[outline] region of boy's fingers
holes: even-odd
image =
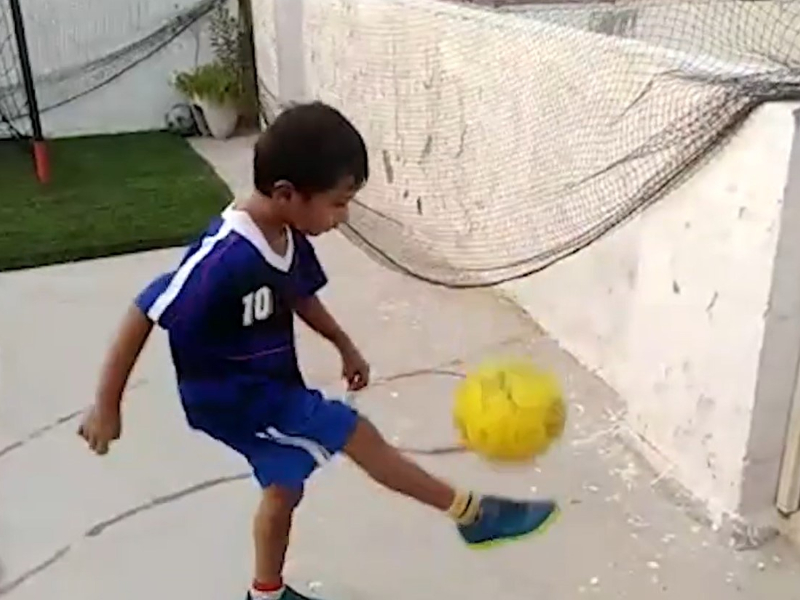
[[[109,444],[108,440],[102,439],[94,439],[93,450],[99,455],[103,455],[108,452]]]

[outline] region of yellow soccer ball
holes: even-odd
[[[527,461],[545,453],[553,442],[561,437],[566,424],[566,406],[559,383],[554,376],[523,360],[511,360],[484,364],[466,376],[455,392],[454,421],[463,445],[468,449],[491,461],[506,462],[518,462]]]

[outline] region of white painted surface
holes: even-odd
[[[191,68],[213,57],[206,34],[207,18],[200,20],[151,56],[117,78],[94,91],[61,106],[50,108],[53,104],[87,88],[79,76],[54,84],[41,81],[42,77],[78,67],[90,61],[99,60],[124,47],[147,37],[178,14],[197,4],[197,0],[176,0],[166,3],[155,0],[83,0],[79,3],[60,0],[25,0],[23,7],[32,66],[37,83],[45,135],[52,138],[77,135],[113,133],[163,128],[165,114],[173,104],[183,100],[171,85],[171,79],[177,71]],[[111,61],[106,72],[115,73],[118,65]]]
[[[409,228],[418,244],[455,265],[479,268],[527,256],[543,245],[566,241],[588,223],[596,223],[608,205],[586,199],[623,195],[643,184],[654,173],[645,160],[594,178],[587,187],[570,188],[578,173],[593,173],[615,159],[597,148],[628,154],[645,132],[661,131],[680,108],[713,115],[723,94],[718,88],[655,76],[676,65],[697,68],[698,59],[546,24],[512,14],[494,14],[431,0],[306,0],[302,1],[304,91],[343,109],[364,133],[371,153],[373,176],[361,200]],[[793,122],[790,106],[772,105],[761,108],[729,144],[693,177],[639,217],[579,253],[534,276],[502,287],[567,349],[616,388],[627,402],[630,425],[650,446],[668,472],[707,504],[713,517],[736,514],[740,509],[746,456],[755,455],[765,462],[777,460],[774,443],[759,454],[758,438],[750,440],[757,376]],[[279,33],[267,26],[279,0],[256,1],[257,45],[282,53]],[[677,159],[679,151],[671,145],[649,156],[660,165]],[[272,60],[265,74],[277,87],[280,83],[280,60]],[[503,255],[487,255],[486,246],[492,239]]]

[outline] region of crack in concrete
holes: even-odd
[[[71,412],[58,418],[52,422],[35,430],[22,439],[13,442],[0,449],[0,458],[8,454],[25,446],[32,441],[39,438],[62,425],[67,423],[84,413],[84,409],[80,409]],[[131,383],[127,388],[129,392],[147,383],[147,379],[143,378],[139,378]]]
[[[21,448],[52,430],[71,421],[83,413],[83,409],[66,414],[58,418],[54,421],[33,431],[24,438],[16,441],[0,449],[0,458],[12,452]]]
[[[247,479],[251,474],[247,472],[214,478],[187,487],[181,490],[154,498],[144,503],[111,517],[92,526],[83,536],[87,538],[97,537],[109,528],[126,520],[136,515],[181,499],[193,494],[227,483]]]
[[[214,478],[195,484],[174,492],[157,497],[93,525],[83,535],[81,539],[86,539],[98,537],[108,529],[136,515],[220,485],[246,479],[251,476],[249,470],[248,472]],[[31,579],[57,564],[67,556],[77,543],[72,543],[61,548],[50,557],[7,583],[0,585],[0,596],[4,596]]]
[[[57,563],[67,555],[73,546],[70,544],[60,549],[49,558],[25,572],[13,580],[5,584],[0,586],[0,596],[7,594],[38,574]]]

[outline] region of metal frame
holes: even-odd
[[[11,14],[21,71],[28,109],[28,117],[31,123],[33,146],[33,155],[37,176],[40,182],[45,183],[49,181],[50,174],[46,148],[44,144],[44,138],[40,112],[31,66],[23,15],[20,0],[8,0]]]

